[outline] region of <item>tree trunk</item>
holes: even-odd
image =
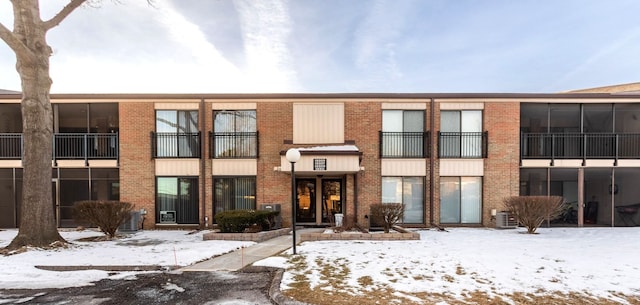
[[[51,49],[46,42],[47,26],[40,20],[38,0],[12,0],[14,7],[14,34],[28,47],[16,52],[17,63],[16,68],[21,78],[22,94],[22,100],[21,104],[23,123],[23,181],[22,204],[20,208],[20,222],[18,234],[7,248],[14,249],[24,246],[47,247],[57,241],[66,242],[57,231],[52,194],[52,159],[53,113],[49,96],[50,88],[52,83],[49,73],[49,60],[51,53]]]

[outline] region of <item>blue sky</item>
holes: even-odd
[[[143,0],[102,0],[98,7],[82,7],[48,34],[48,41],[55,51],[51,59],[52,93],[144,93],[361,92],[553,92],[640,81],[640,1],[634,0],[447,0],[402,0],[376,1],[336,0],[244,1],[156,0],[151,7]],[[0,88],[19,90],[19,79],[15,69],[15,58],[6,45],[0,44]],[[64,0],[46,0],[41,3],[43,18],[48,18],[64,4]],[[12,29],[11,5],[9,1],[0,1],[0,22]]]

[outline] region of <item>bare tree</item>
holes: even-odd
[[[389,233],[391,228],[401,221],[404,217],[405,205],[401,203],[384,203],[382,204],[372,204],[370,208],[372,220],[377,224],[382,226],[385,233]]]
[[[13,249],[28,245],[39,247],[46,247],[57,241],[65,242],[57,230],[52,199],[51,166],[53,126],[52,108],[50,101],[50,89],[52,83],[49,64],[52,51],[46,40],[47,32],[57,26],[87,0],[71,0],[53,17],[46,21],[41,19],[39,0],[11,0],[14,20],[12,31],[0,22],[0,38],[14,51],[16,58],[16,68],[21,80],[22,97],[21,104],[24,143],[23,150],[23,189],[19,233],[6,248]]]
[[[562,204],[564,199],[560,196],[513,196],[504,199],[504,205],[507,210],[514,215],[515,215],[520,223],[527,228],[527,233],[531,234],[535,233],[536,229],[540,226],[545,219],[552,219],[562,214],[563,210]]]

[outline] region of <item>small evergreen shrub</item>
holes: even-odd
[[[563,213],[563,198],[559,196],[513,196],[505,199],[504,202],[505,208],[512,214],[517,217],[518,222],[527,228],[527,233],[531,234],[535,233],[536,229],[540,226],[545,219],[554,219]]]
[[[110,238],[114,238],[118,227],[131,218],[131,211],[133,210],[133,206],[131,203],[118,201],[104,200],[89,200],[85,201],[80,201],[75,203],[72,209],[72,216],[77,223],[85,223],[97,227]]]
[[[253,232],[258,228],[264,231],[270,230],[275,227],[275,218],[279,215],[279,211],[247,210],[231,210],[218,213],[215,215],[215,219],[221,232],[226,233],[241,233],[250,228]]]
[[[390,230],[393,226],[402,221],[404,215],[405,205],[400,203],[386,203],[382,204],[374,204],[370,206],[371,211],[371,215],[373,223],[379,225],[383,227],[385,233],[389,233]]]

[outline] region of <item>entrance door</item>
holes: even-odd
[[[296,179],[296,185],[297,197],[296,201],[297,207],[296,221],[300,223],[313,224],[328,224],[333,222],[335,213],[343,213],[342,179],[337,178],[331,179],[323,179],[319,177],[317,178],[306,178]]]
[[[297,207],[296,211],[297,213],[296,217],[296,221],[302,223],[316,223],[316,218],[317,214],[316,207],[316,179],[296,179],[296,183],[297,197],[296,201]]]
[[[322,182],[322,217],[321,222],[325,223],[329,223],[333,222],[333,218],[336,213],[343,213],[342,198],[342,181],[339,179],[323,179]]]

